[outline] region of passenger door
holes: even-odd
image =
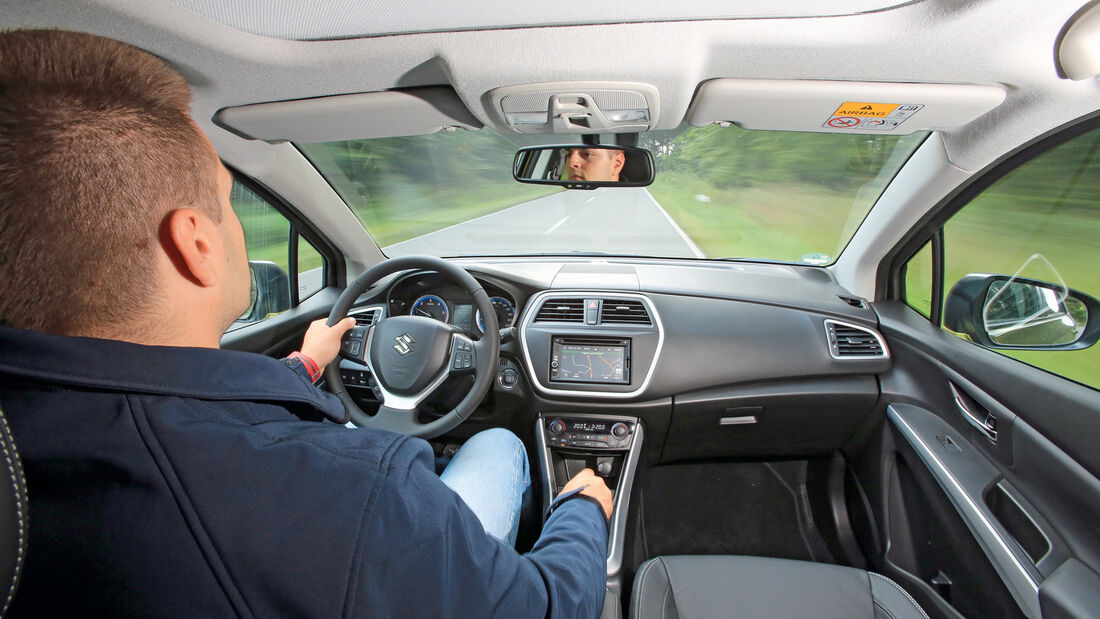
[[[857,497],[875,514],[862,541],[883,571],[908,585],[934,615],[980,617],[1019,616],[1098,616],[1100,605],[1100,346],[1095,345],[1100,319],[1100,179],[1100,129],[1094,121],[1046,138],[993,167],[953,199],[901,249],[885,274],[889,279],[888,298],[875,304],[895,365],[882,379],[884,426],[851,455],[861,464]]]

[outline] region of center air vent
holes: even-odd
[[[567,322],[584,323],[584,300],[580,298],[552,298],[544,302],[535,317],[534,322]]]
[[[825,325],[830,351],[834,358],[881,358],[886,357],[886,350],[883,340],[875,331],[857,326],[830,320],[826,320]]]
[[[599,319],[602,324],[623,324],[648,325],[652,324],[649,314],[642,302],[636,300],[616,299],[604,299]]]

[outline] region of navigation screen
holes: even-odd
[[[560,382],[582,382],[612,384],[629,384],[629,340],[606,341],[574,340],[563,338],[554,338],[551,343],[550,380]]]

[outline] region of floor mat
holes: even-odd
[[[641,486],[643,548],[648,557],[677,554],[734,554],[834,562],[814,524],[806,491],[806,460],[777,462],[682,464],[657,467],[645,471]]]

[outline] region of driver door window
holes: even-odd
[[[303,237],[292,223],[259,194],[235,179],[230,196],[231,204],[242,225],[252,280],[250,308],[229,328],[231,330],[259,322],[288,310],[323,288],[325,284],[325,261],[323,255]]]

